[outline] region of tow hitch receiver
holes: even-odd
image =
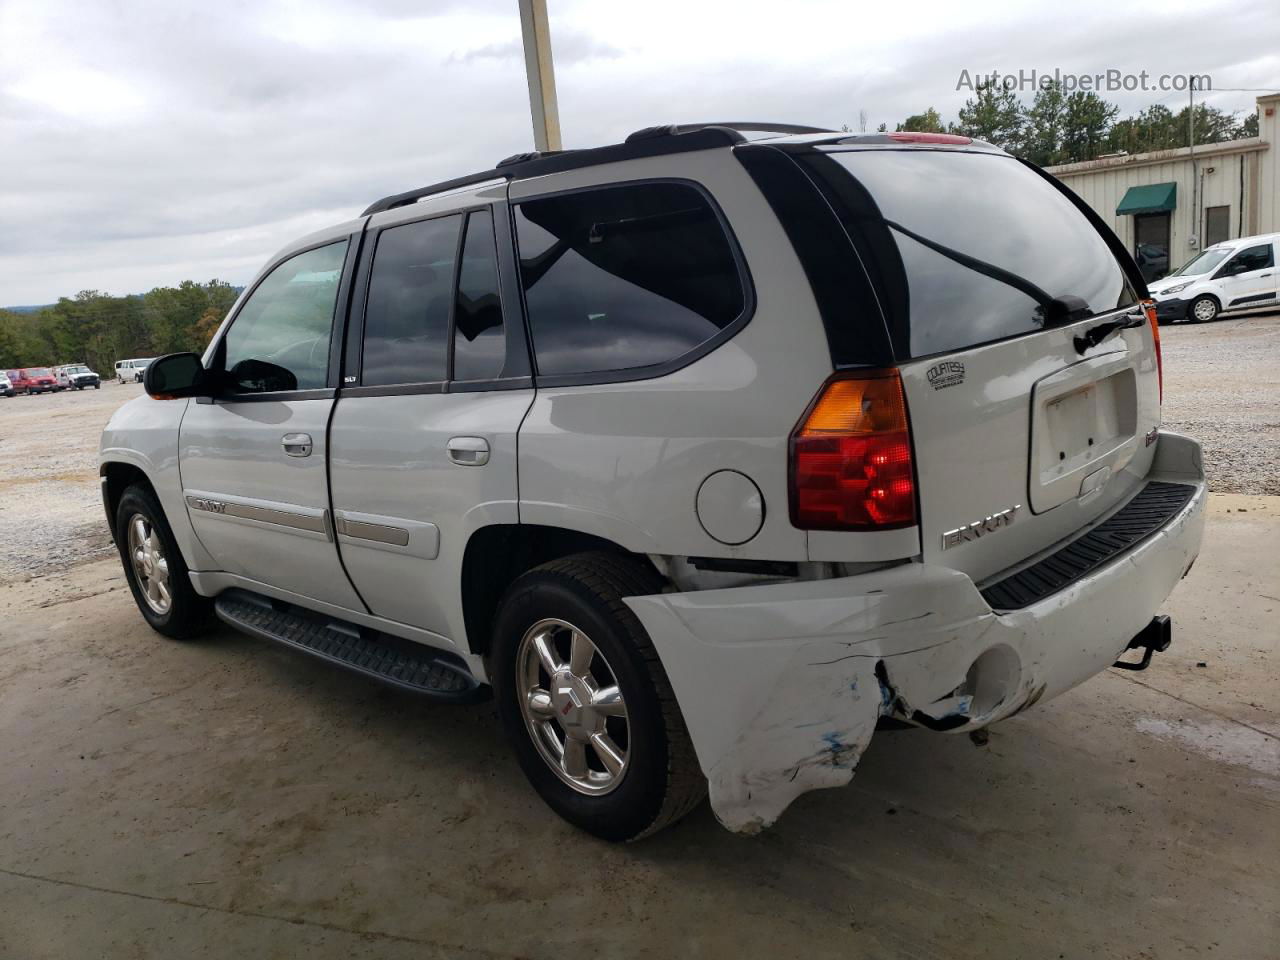
[[[1118,659],[1113,666],[1118,668],[1137,671],[1144,670],[1148,667],[1154,653],[1167,650],[1171,642],[1171,621],[1169,616],[1161,615],[1153,618],[1129,643],[1126,650],[1140,649],[1144,651],[1140,662],[1126,662]]]

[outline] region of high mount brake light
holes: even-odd
[[[915,480],[909,421],[900,373],[895,369],[838,374],[827,381],[790,437],[790,504],[792,524],[798,528],[814,530],[881,530],[913,526],[917,521]]]
[[[967,145],[972,143],[972,138],[953,134],[922,132],[894,132],[887,135],[890,139],[898,142],[913,143],[925,143],[959,145]]]
[[[1151,328],[1154,344],[1157,365],[1160,403],[1163,403],[1163,376],[1161,342],[1156,310],[1155,300],[1147,299],[1142,302]]]

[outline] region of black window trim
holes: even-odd
[[[363,224],[358,231],[331,237],[284,253],[268,263],[250,288],[243,294],[206,355],[213,359],[215,368],[220,368],[225,362],[225,340],[244,308],[262,284],[282,264],[298,256],[341,242],[347,245],[331,322],[330,345],[326,387],[286,391],[267,391],[252,393],[222,393],[212,397],[199,397],[196,402],[221,405],[248,402],[278,402],[335,398],[340,372],[337,360],[347,325],[347,313],[357,265],[361,251],[364,229]]]
[[[542,388],[595,385],[649,380],[665,376],[684,368],[704,357],[738,334],[754,317],[757,303],[753,280],[748,263],[730,223],[716,199],[704,185],[692,179],[677,177],[642,177],[545,191],[509,200],[508,214],[520,297],[519,304],[533,370],[532,379],[534,386]],[[639,367],[574,374],[541,375],[537,372],[536,349],[522,279],[519,275],[519,254],[515,223],[516,207],[523,203],[567,195],[651,184],[674,184],[693,188],[702,196],[715,216],[728,242],[738,273],[743,295],[743,309],[735,319],[699,345],[671,360]]]
[[[446,210],[437,210],[423,216],[381,224],[366,230],[348,313],[341,376],[337,391],[340,397],[376,397],[524,389],[533,385],[521,300],[515,296],[519,281],[515,262],[508,202],[473,199],[464,205]],[[460,224],[452,279],[445,378],[440,380],[381,385],[362,384],[365,315],[374,259],[380,234],[389,229],[452,216],[460,217]],[[502,371],[497,378],[462,381],[453,380],[453,334],[457,287],[462,251],[471,214],[488,210],[492,221],[507,353]]]

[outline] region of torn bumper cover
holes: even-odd
[[[1110,666],[1161,605],[1199,553],[1207,495],[1198,443],[1163,432],[1149,479],[1188,484],[1196,489],[1189,502],[1153,535],[1058,592],[1024,608],[999,615],[989,607],[968,575],[942,566],[911,563],[853,577],[636,597],[625,601],[642,621],[662,658],[708,781],[712,806],[720,822],[733,831],[755,832],[772,824],[797,796],[810,790],[847,784],[882,715],[898,716],[937,729],[967,730],[986,725],[1065,691]]]

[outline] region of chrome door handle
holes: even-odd
[[[451,438],[446,445],[450,459],[456,464],[468,466],[478,466],[486,464],[489,460],[490,452],[489,444],[483,437],[463,436]]]
[[[313,440],[309,434],[301,433],[292,433],[284,436],[281,441],[282,448],[289,457],[307,457],[311,455],[313,448]]]

